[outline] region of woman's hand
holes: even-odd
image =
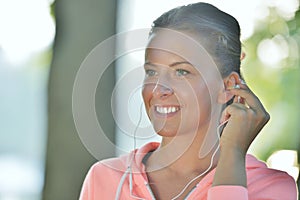
[[[223,122],[228,120],[226,127],[223,130],[220,140],[220,155],[213,182],[213,186],[224,185],[235,185],[247,187],[247,181],[245,161],[245,156],[250,145],[263,127],[268,121],[270,117],[259,100],[249,88],[245,85],[240,85],[240,88],[230,89],[230,93],[235,96],[234,102],[225,108],[222,114],[221,121]]]
[[[230,93],[235,96],[234,102],[230,105],[225,108],[222,114],[221,121],[224,121],[228,119],[228,123],[224,129],[220,141],[221,151],[225,151],[229,149],[228,148],[236,150],[245,155],[247,151],[252,142],[267,122],[269,121],[270,117],[257,97],[245,84],[241,84],[239,88],[234,88],[229,90]]]

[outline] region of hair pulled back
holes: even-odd
[[[212,5],[207,3],[196,3],[175,8],[163,14],[153,22],[151,34],[157,28],[167,28],[180,31],[190,31],[200,36],[200,40],[205,41],[201,43],[215,61],[222,76],[225,77],[234,71],[240,74],[240,57],[241,53],[240,30],[239,24],[235,18]]]

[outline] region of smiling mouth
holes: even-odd
[[[169,114],[173,114],[179,111],[180,109],[180,107],[178,106],[155,106],[155,111],[160,114],[165,115]]]

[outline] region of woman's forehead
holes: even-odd
[[[191,33],[179,31],[168,29],[160,29],[160,30],[153,32],[149,38],[148,44],[146,48],[145,61],[148,62],[159,62],[166,61],[160,64],[164,64],[181,61],[185,61],[192,64],[195,67],[202,73],[214,73],[219,76],[220,72],[216,64],[211,56],[204,47],[200,44],[199,40],[195,39]]]
[[[187,50],[192,48],[194,49],[199,48],[203,48],[195,39],[186,33],[181,31],[181,32],[170,29],[160,29],[154,32],[153,32],[149,38],[148,44],[147,47],[149,48],[153,48],[164,49],[170,51],[178,51],[182,53],[183,50]]]
[[[146,63],[148,61],[152,63],[158,63],[164,60],[166,60],[170,62],[170,63],[175,62],[185,61],[187,60],[180,55],[174,52],[166,50],[166,49],[148,48],[147,48],[145,52],[145,59]]]
[[[203,66],[208,66],[215,65],[214,61],[208,53],[203,48],[196,45],[189,45],[185,42],[178,40],[172,40],[168,38],[161,37],[158,35],[150,39],[150,40],[145,52],[145,57],[146,61],[152,60],[152,62],[157,61],[168,60],[171,62],[186,61],[196,66],[200,65]]]
[[[211,56],[210,55],[207,51],[201,44],[201,43],[192,36],[194,35],[187,32],[179,31],[168,29],[160,29],[157,31],[153,32],[149,38],[147,49],[150,49],[163,50],[173,54],[178,55],[184,59],[188,61],[191,61],[195,59],[200,57],[201,59],[205,58],[209,60]]]

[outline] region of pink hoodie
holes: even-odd
[[[119,158],[114,158],[101,161],[93,165],[89,171],[83,184],[80,200],[107,200],[120,199],[124,200],[135,199],[141,199],[150,200],[154,198],[150,189],[145,171],[145,167],[142,161],[144,157],[148,152],[156,149],[160,143],[149,143],[139,149],[134,151],[128,155],[122,156]],[[239,200],[244,200],[248,199],[255,200],[297,200],[297,189],[294,179],[286,173],[277,170],[269,169],[263,162],[259,161],[251,155],[247,155],[246,159],[247,179],[248,187],[246,188],[239,186],[228,185],[211,187],[215,172],[215,168],[210,172],[198,183],[196,188],[190,192],[186,199],[209,200],[218,200],[222,199]],[[135,154],[134,159],[131,158]]]

